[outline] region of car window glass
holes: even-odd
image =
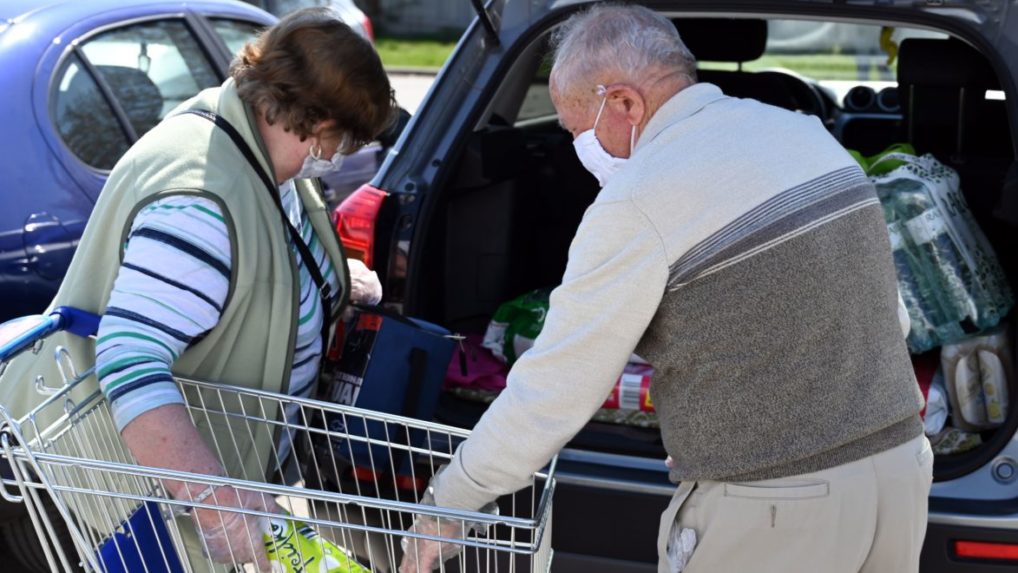
[[[254,23],[227,19],[213,19],[212,24],[214,28],[227,47],[231,54],[237,54],[244,45],[253,40],[265,28]]]
[[[53,117],[59,134],[70,150],[85,163],[93,167],[106,170],[111,169],[116,162],[128,149],[130,142],[95,80],[87,71],[75,55],[66,59],[58,72],[53,102]]]
[[[89,61],[103,77],[125,112],[138,137],[150,129],[172,109],[201,90],[219,84],[219,79],[199,44],[182,20],[162,20],[125,27],[95,36],[82,46],[82,50]]]
[[[541,62],[525,94],[515,121],[517,125],[533,120],[557,116],[551,99],[549,88],[549,78],[553,60],[552,53],[547,53]]]
[[[946,34],[921,29],[884,27],[878,25],[800,20],[768,20],[766,48],[762,57],[742,64],[742,71],[780,70],[794,73],[819,82],[823,85],[846,83],[853,85],[865,83],[892,85],[895,81],[897,61],[895,56],[902,39],[914,37],[947,38]],[[740,65],[733,62],[698,61],[698,67],[705,69],[736,70]]]

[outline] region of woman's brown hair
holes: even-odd
[[[231,64],[230,75],[235,79],[240,98],[264,114],[269,125],[281,120],[284,127],[305,139],[313,134],[313,128],[318,122],[331,119],[336,123],[325,135],[345,138],[340,151],[348,153],[373,140],[393,123],[399,111],[387,75],[373,46],[344,23],[328,8],[314,7],[293,12],[244,47]]]

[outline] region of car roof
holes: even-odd
[[[185,10],[191,8],[201,11],[201,6],[213,6],[221,7],[231,12],[245,13],[264,12],[239,0],[224,0],[189,2],[177,0],[159,1],[143,0],[4,0],[0,4],[0,21],[15,22],[39,18],[67,23],[77,21],[84,17],[110,10],[120,10],[136,8],[143,13],[161,12],[169,10]]]

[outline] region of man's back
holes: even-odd
[[[714,86],[699,83],[677,94],[651,119],[628,168],[606,188],[597,203],[632,202],[659,235],[669,264],[668,285],[659,309],[636,350],[657,368],[652,395],[661,419],[665,446],[675,459],[674,479],[765,479],[825,469],[879,452],[919,435],[920,398],[896,315],[896,282],[881,207],[865,175],[816,119],[750,101],[724,97]]]

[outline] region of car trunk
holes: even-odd
[[[569,136],[551,119],[509,122],[492,113],[489,122],[470,135],[439,189],[432,198],[431,216],[416,236],[424,238],[416,254],[424,271],[416,276],[416,303],[411,311],[462,334],[482,333],[499,305],[533,289],[553,287],[561,281],[571,240],[585,210],[599,192],[595,181],[578,162]],[[1018,254],[1010,247],[1018,227],[1013,211],[1010,220],[1001,205],[1018,201],[1014,187],[1002,192],[1013,155],[1006,127],[971,152],[935,154],[961,173],[962,189],[975,218],[992,243],[1012,285],[1018,285]],[[591,421],[567,447],[578,450],[635,457],[648,460],[659,459],[665,455],[657,428]],[[1018,388],[1013,376],[1010,382],[1010,416],[1001,428],[982,432],[982,446],[962,454],[937,457],[936,479],[952,479],[983,465],[1004,447],[1018,424]],[[487,407],[485,403],[449,393],[443,396],[438,416],[440,421],[471,428]],[[887,133],[888,121],[902,139],[865,142],[878,149],[907,137],[900,115],[881,124],[881,133]],[[995,109],[997,126],[1007,126],[1002,104]],[[867,140],[856,128],[855,140]]]
[[[471,115],[469,133],[455,127],[447,136],[451,152],[428,156],[432,149],[424,147],[431,174],[421,196],[412,191],[418,182],[399,179],[382,213],[389,213],[380,228],[395,228],[398,243],[373,248],[392,302],[402,302],[406,313],[439,323],[460,334],[483,333],[499,305],[535,289],[554,287],[561,280],[575,229],[599,191],[595,179],[578,163],[570,135],[559,127],[548,96],[547,34],[533,37],[520,54],[510,50],[506,59],[515,58],[499,69],[500,85],[480,85],[485,104]],[[567,446],[559,457],[555,525],[556,571],[653,571],[657,522],[646,517],[662,510],[672,490],[662,460],[665,454],[657,428],[591,421]],[[870,155],[895,143],[913,141],[920,153],[929,152],[959,172],[963,194],[976,220],[992,244],[1012,286],[1018,286],[1018,254],[1012,246],[1018,227],[1018,173],[1004,100],[982,101],[983,90],[964,86],[953,94],[935,94],[933,108],[918,113],[910,109],[923,92],[899,86],[903,111],[859,112],[839,108],[829,92],[813,87],[822,104],[795,108],[822,112],[825,123],[844,145]],[[987,468],[1018,430],[1018,381],[1011,377],[1009,417],[1000,428],[982,433],[983,445],[964,454],[936,457],[935,479],[945,481],[966,476],[982,480],[977,468]],[[469,429],[486,411],[487,403],[449,392],[442,395],[437,420]],[[947,101],[979,93],[977,110],[937,109]],[[794,100],[811,99],[799,84],[793,90]],[[739,34],[705,34],[726,43]],[[773,74],[769,79],[789,86],[796,82]],[[942,71],[941,63],[924,67]],[[1006,320],[1014,325],[1014,310]],[[1018,354],[1012,334],[1012,353]]]

